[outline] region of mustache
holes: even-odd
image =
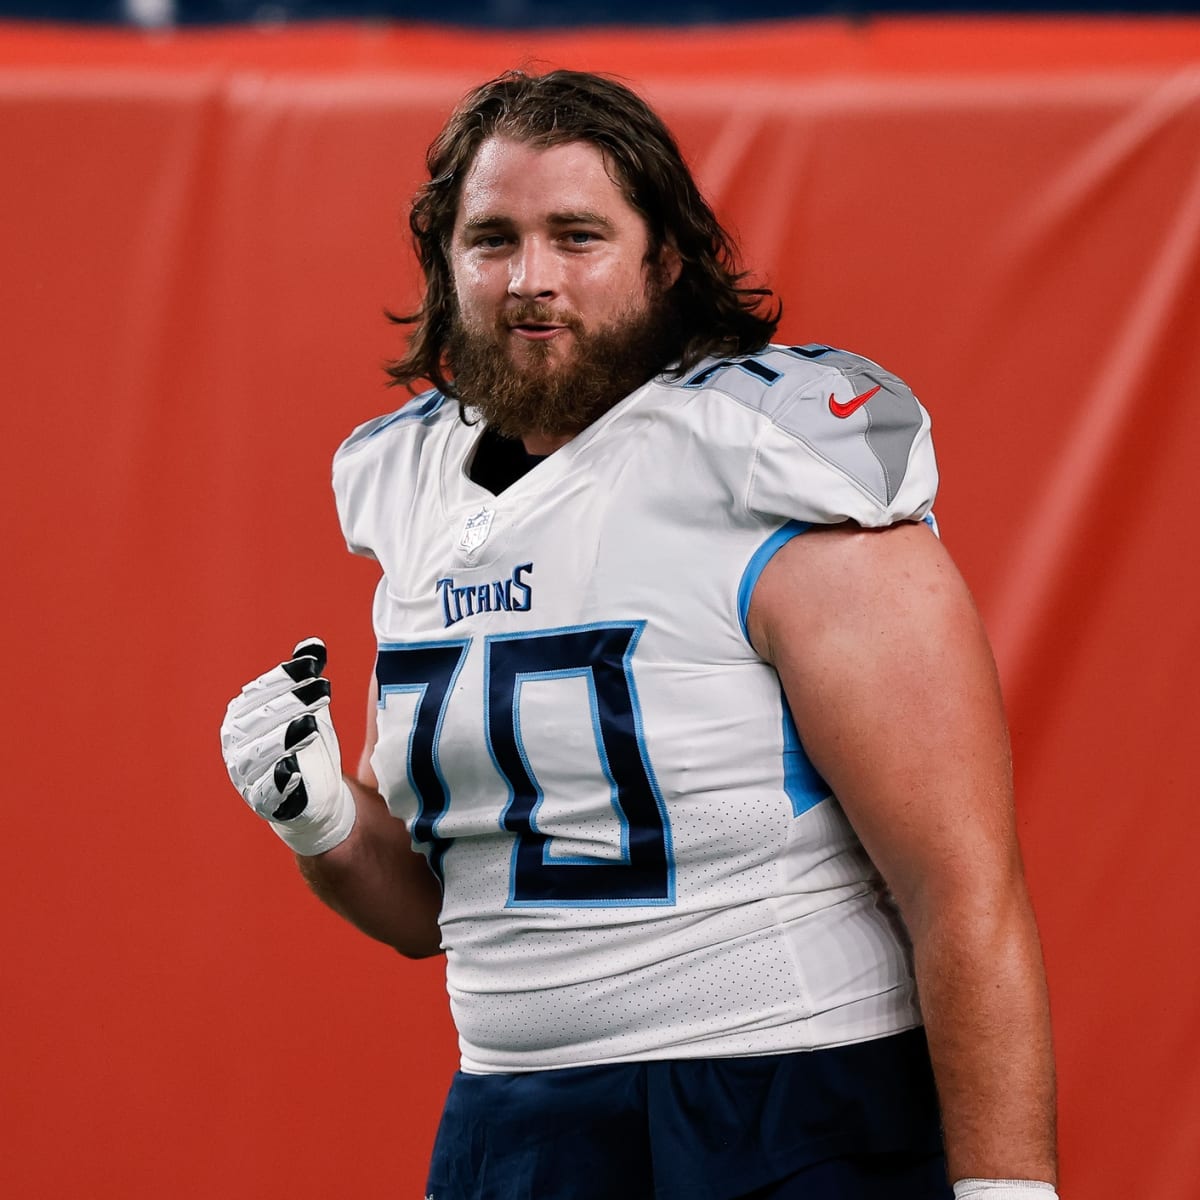
[[[564,326],[574,332],[580,332],[583,327],[582,321],[575,313],[567,311],[557,312],[548,305],[536,302],[528,301],[502,313],[499,319],[500,326],[505,329],[511,329],[523,325],[557,325]]]

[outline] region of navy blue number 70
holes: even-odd
[[[501,827],[515,835],[510,906],[625,906],[668,905],[674,903],[674,877],[668,820],[645,748],[630,661],[643,625],[639,622],[600,625],[487,637],[484,644],[485,733],[492,758],[509,788],[510,799],[500,817]],[[525,681],[582,675],[588,686],[597,751],[622,829],[621,859],[554,859],[549,852],[553,839],[536,828],[536,813],[543,794],[521,743],[520,690]],[[380,648],[376,670],[381,692],[411,690],[419,693],[410,745],[409,777],[420,806],[411,828],[413,840],[429,846],[431,867],[439,874],[449,842],[435,836],[434,825],[452,801],[436,760],[438,736],[455,679],[468,651],[469,641]]]

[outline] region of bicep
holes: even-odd
[[[832,789],[907,916],[920,906],[972,894],[986,898],[989,882],[1001,887],[1020,871],[1013,820],[1008,740],[996,671],[982,625],[965,584],[938,539],[922,525],[909,524],[871,532],[848,526],[804,534],[786,545],[765,568],[751,601],[748,626],[756,648],[776,668],[806,751]]]

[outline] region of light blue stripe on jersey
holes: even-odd
[[[831,789],[813,765],[802,745],[785,696],[783,702],[784,772],[784,788],[792,804],[793,814],[796,818],[831,796]]]
[[[440,391],[432,390],[415,397],[397,411],[378,420],[366,433],[366,437],[371,437],[398,421],[404,420],[423,419],[436,413],[445,401],[445,397]]]
[[[768,538],[759,548],[751,558],[744,571],[739,585],[737,597],[739,619],[743,635],[749,640],[747,623],[748,611],[753,591],[763,570],[771,559],[788,541],[804,532],[810,527],[810,523],[792,520],[788,522]]]
[[[781,701],[783,713],[783,761],[784,789],[791,802],[794,816],[799,816],[830,796],[832,791],[813,766],[804,749],[786,699],[781,690]],[[749,642],[747,622],[748,611],[753,591],[766,565],[785,544],[808,529],[809,523],[791,520],[769,537],[754,554],[744,570],[738,589],[738,613],[743,634]]]

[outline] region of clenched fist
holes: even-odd
[[[341,843],[351,832],[355,819],[354,799],[341,773],[340,749],[329,713],[330,684],[322,675],[326,662],[325,645],[318,639],[306,639],[295,647],[292,658],[253,680],[229,703],[221,730],[222,753],[231,780],[248,804],[298,855],[315,856]]]

